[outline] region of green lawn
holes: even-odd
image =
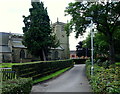
[[[0,68],[10,68],[14,65],[20,65],[33,63],[40,63],[40,61],[36,62],[32,62],[22,63],[0,63]]]

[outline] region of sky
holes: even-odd
[[[21,34],[23,33],[22,28],[23,26],[24,28],[23,17],[21,16],[25,15],[25,16],[29,15],[29,8],[31,8],[31,0],[0,0],[0,32],[6,32],[17,33],[21,33]],[[66,23],[68,19],[68,21],[72,18],[69,16],[64,16],[65,12],[64,14],[65,7],[67,7],[69,2],[74,2],[74,0],[39,0],[44,2],[44,6],[47,7],[48,14],[50,18],[50,19],[52,22],[53,23],[57,21],[57,16],[60,22],[62,22]],[[76,45],[77,45],[79,41],[84,39],[83,37],[79,37],[77,40],[74,36],[75,36],[75,33],[71,33],[69,38],[70,50],[76,50]]]

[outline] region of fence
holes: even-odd
[[[12,69],[13,68],[0,68],[0,71],[2,75],[2,80],[4,81],[10,79],[16,79],[17,77],[14,70],[13,72]]]

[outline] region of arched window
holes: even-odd
[[[25,58],[25,51],[22,49],[20,52],[20,58],[23,58],[21,59]]]

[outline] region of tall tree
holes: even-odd
[[[108,44],[106,40],[106,38],[102,33],[98,32],[94,34],[94,57],[96,57],[96,55],[103,56],[108,56],[108,52],[109,48],[108,50]],[[87,48],[91,49],[91,38],[90,34],[89,34],[86,39],[86,40],[83,41],[83,47],[89,47]]]
[[[109,50],[108,44],[109,45],[107,41],[106,36],[100,32],[98,32],[94,34],[94,54],[97,55],[101,56],[101,55],[106,57],[107,55],[108,57],[109,52],[108,54]],[[115,49],[115,56],[118,56],[116,57],[120,56],[120,48],[119,50],[120,46],[120,31],[116,32],[115,32],[114,38],[115,42],[114,44],[116,45],[114,45]],[[90,38],[91,40],[91,36],[89,34],[88,36],[83,42],[83,47],[88,47],[90,50],[91,47],[90,42],[91,42]]]
[[[58,46],[58,42],[55,40],[55,36],[53,36],[50,25],[50,20],[47,12],[47,8],[44,8],[44,6],[43,2],[31,2],[32,8],[29,9],[30,15],[26,17],[24,16],[23,15],[24,20],[23,21],[25,25],[25,27],[23,27],[24,36],[23,39],[23,44],[27,47],[28,51],[30,51],[31,54],[38,57],[40,56],[41,60],[46,60],[46,57],[51,47],[55,47]]]
[[[91,17],[93,22],[94,23],[98,26],[96,27],[98,31],[99,32],[100,32],[105,35],[106,38],[109,45],[109,58],[110,56],[109,60],[111,64],[114,64],[115,63],[115,59],[114,55],[115,57],[114,46],[114,36],[115,32],[117,32],[120,27],[120,2],[114,2],[108,3],[110,2],[104,3],[88,2],[76,2],[74,3],[69,3],[69,6],[66,8],[65,13],[66,11],[66,15],[71,15],[72,17],[72,18],[69,24],[67,29],[75,27],[74,28],[74,29],[76,33],[76,37],[77,37],[81,34],[82,35],[85,31],[86,33],[86,29],[90,23],[90,21],[88,21],[87,22],[86,17]]]
[[[76,47],[76,55],[79,57],[84,56],[84,51],[82,46],[82,42],[80,41]]]

